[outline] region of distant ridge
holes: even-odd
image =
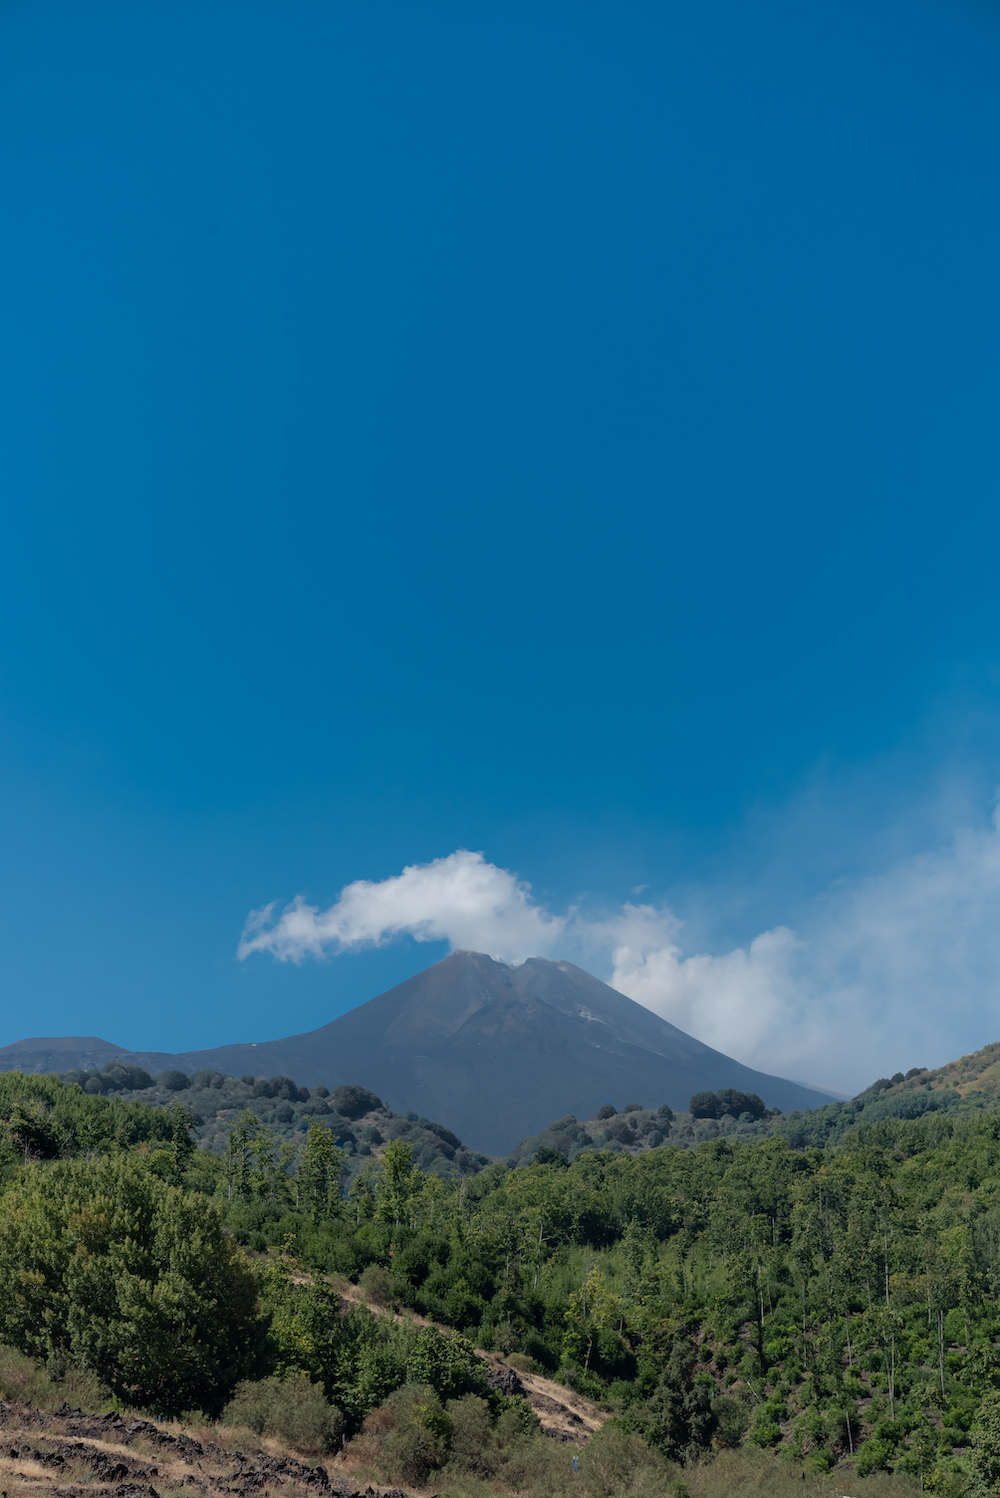
[[[702,1043],[569,962],[532,958],[514,968],[480,953],[460,951],[317,1030],[275,1041],[236,1044],[185,1053],[129,1052],[90,1036],[74,1052],[72,1040],[21,1041],[0,1049],[0,1069],[43,1071],[102,1066],[117,1058],[156,1072],[175,1067],[190,1074],[207,1067],[232,1075],[288,1075],[305,1086],[357,1083],[374,1091],[399,1113],[409,1110],[440,1120],[478,1152],[506,1155],[519,1138],[539,1132],[559,1113],[590,1117],[607,1101],[620,1108],[631,1102],[685,1109],[693,1092],[730,1087],[759,1094],[770,1108],[808,1110],[828,1103],[828,1095],[788,1080],[755,1071]]]
[[[98,1054],[111,1056],[125,1053],[125,1049],[96,1037],[55,1037],[39,1038],[35,1037],[18,1041],[1,1049],[0,1053],[5,1054],[28,1053],[34,1055],[52,1055],[68,1053],[79,1054]]]

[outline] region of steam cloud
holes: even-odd
[[[403,935],[485,952],[515,965],[532,955],[577,958],[619,990],[699,1039],[762,1070],[852,1090],[895,1068],[938,1063],[1000,1036],[1000,836],[996,818],[988,827],[961,830],[945,845],[822,896],[795,932],[781,925],[760,934],[746,946],[719,955],[682,953],[682,922],[666,907],[628,904],[604,919],[551,912],[532,898],[530,885],[465,849],[379,882],[360,880],[345,887],[334,905],[324,912],[298,898],[275,917],[275,903],[250,915],[238,953],[269,952],[282,962],[381,945]]]

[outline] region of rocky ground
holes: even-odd
[[[186,1433],[176,1426],[111,1414],[96,1416],[65,1406],[52,1414],[27,1405],[0,1402],[0,1493],[3,1498],[86,1498],[161,1498],[215,1494],[283,1498],[406,1498],[398,1489],[359,1488],[346,1473],[269,1450],[257,1443],[252,1450]]]

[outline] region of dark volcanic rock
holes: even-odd
[[[514,1369],[508,1367],[504,1367],[490,1372],[487,1377],[488,1384],[493,1388],[506,1395],[515,1396],[525,1396],[525,1386]]]

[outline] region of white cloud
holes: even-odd
[[[477,853],[462,850],[380,882],[360,881],[347,885],[331,908],[323,912],[298,898],[275,919],[273,905],[249,918],[238,955],[267,951],[283,961],[383,944],[401,935],[478,950],[515,964],[532,955],[575,957],[627,995],[714,1047],[760,1069],[855,1090],[882,1073],[919,1064],[934,1065],[1000,1036],[1000,837],[995,820],[990,826],[959,831],[945,844],[852,883],[840,882],[814,902],[794,931],[779,925],[729,952],[682,954],[682,922],[667,908],[628,903],[612,916],[589,918],[575,910],[555,915],[533,900],[529,886]]]
[[[461,850],[427,864],[407,866],[400,875],[378,882],[359,880],[346,886],[330,909],[321,911],[298,896],[274,921],[274,903],[250,915],[237,953],[241,959],[256,951],[268,951],[282,961],[382,945],[405,933],[422,942],[448,940],[453,948],[472,948],[514,963],[557,946],[567,918],[552,915],[531,900],[530,887],[508,871],[486,862],[482,854]]]
[[[717,1049],[742,1058],[766,1049],[794,998],[794,958],[798,944],[793,933],[783,926],[757,936],[746,950],[738,948],[718,957],[700,953],[683,960],[679,946],[673,944],[657,947],[627,944],[615,947],[613,954],[612,986]]]

